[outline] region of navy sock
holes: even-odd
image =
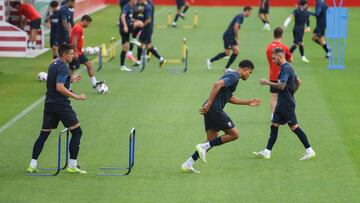
[[[261,20],[265,25],[266,21],[267,20],[262,19]]]
[[[189,8],[189,6],[185,6],[184,10],[183,11],[184,15],[186,12]]]
[[[200,158],[198,153],[196,150],[192,156],[192,158],[195,162],[196,161]],[[206,151],[208,152],[211,148],[210,148]]]
[[[273,147],[277,139],[278,133],[278,127],[277,127],[273,125],[271,125],[271,129],[270,136],[268,140],[268,145],[267,143],[266,149],[271,150],[272,150]]]
[[[158,52],[153,48],[155,47],[151,47],[149,50],[156,58],[160,59],[161,57]]]
[[[297,47],[295,44],[290,48],[290,51],[292,54]]]
[[[300,127],[297,128],[293,131],[298,137],[304,146],[305,148],[309,148],[310,146],[310,145],[307,138],[306,134],[302,131]]]
[[[225,52],[222,52],[218,54],[214,57],[210,59],[210,62],[213,62],[218,60],[226,56]]]
[[[177,21],[180,15],[178,14],[176,14],[174,21],[174,22],[178,22]]]
[[[120,65],[123,66],[125,62],[126,51],[125,53],[125,51],[121,51],[120,58]]]
[[[211,147],[222,145],[223,143],[221,139],[221,136],[214,138],[213,140],[209,141]]]
[[[299,49],[301,56],[304,56],[304,48],[302,44],[301,46],[300,44]]]
[[[139,61],[141,58],[142,53],[143,49],[140,47],[138,47],[137,50],[137,60]]]
[[[33,149],[32,155],[32,159],[33,159],[37,160],[43,148],[44,144],[46,141],[50,133],[50,132],[41,131],[39,135],[39,136],[34,144]]]
[[[326,43],[322,46],[326,53],[330,52],[329,51]]]
[[[132,51],[134,46],[133,43],[130,43],[129,48],[130,51]]]
[[[230,58],[225,68],[226,68],[226,69],[230,67],[231,65],[235,60],[237,56],[238,55],[233,53],[230,57]]]
[[[320,45],[321,45],[320,41],[317,39],[318,40],[314,40],[314,42]]]
[[[82,131],[80,127],[79,127],[72,130],[71,131],[72,136],[69,144],[70,158],[71,159],[77,159],[78,154],[80,149],[80,140],[82,135]]]

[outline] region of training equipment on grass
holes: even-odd
[[[193,17],[193,24],[187,25],[183,25],[182,28],[187,29],[192,29],[198,27],[199,23],[199,12],[200,11],[196,10]],[[172,24],[173,22],[173,16],[171,8],[170,10],[168,10],[167,20],[167,24],[165,25],[157,25],[157,28],[169,28],[173,26]]]
[[[123,171],[127,171],[124,173],[109,173],[97,174],[97,176],[124,176],[129,175],[134,165],[135,151],[135,128],[132,128],[130,132],[129,139],[129,154],[128,163],[128,167],[124,168],[112,167],[103,167],[99,169],[104,170],[110,171],[108,170],[114,171],[118,171],[116,172]]]
[[[347,36],[348,18],[349,8],[342,8],[343,0],[341,0],[338,6],[336,4],[336,0],[334,0],[334,7],[327,9],[327,17],[326,15],[327,20],[326,25],[327,23],[326,37],[327,41],[330,46],[331,50],[331,55],[328,60],[329,60],[328,69],[345,69],[344,58],[344,53],[346,45]]]
[[[103,63],[111,61],[115,58],[116,52],[116,39],[115,37],[111,37],[110,42],[109,49],[106,48],[106,44],[104,43],[99,46],[99,50],[97,54],[98,57],[97,58],[95,62],[99,63],[98,64],[98,68],[97,71],[100,71],[103,67]]]
[[[58,145],[57,164],[57,168],[39,168],[40,171],[44,171],[42,170],[49,171],[55,171],[52,173],[43,173],[45,174],[39,173],[30,173],[25,175],[30,176],[56,176],[59,174],[60,170],[64,170],[67,166],[68,165],[69,153],[69,131],[66,127],[65,129],[59,132],[58,139]],[[61,168],[61,157],[62,139],[62,135],[66,135],[65,142],[65,161],[63,166]]]
[[[96,91],[101,94],[106,94],[107,93],[109,88],[108,87],[105,83],[103,83],[96,86]]]
[[[37,77],[38,81],[43,82],[47,80],[47,73],[45,72],[41,72],[37,74],[39,75]]]
[[[189,65],[189,47],[188,47],[186,38],[183,38],[182,43],[181,52],[182,54],[181,59],[177,58],[170,58],[166,59],[166,64],[179,64],[184,63],[183,72],[187,72]]]

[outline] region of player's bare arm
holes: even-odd
[[[123,14],[121,16],[121,21],[124,27],[124,32],[127,33],[128,33],[128,28],[125,18],[125,16],[127,15]]]
[[[274,83],[276,82],[272,82],[266,79],[261,79],[260,82],[261,85],[268,85],[275,88],[280,90],[284,90],[286,85],[286,83],[278,82]]]
[[[256,98],[254,99],[241,99],[234,96],[232,96],[229,101],[229,103],[231,103],[237,105],[247,105],[256,107],[260,105],[261,104],[261,100]]]
[[[56,90],[62,94],[68,97],[72,98],[76,100],[84,100],[86,99],[86,95],[82,93],[78,95],[77,95],[74,93],[68,90],[64,85],[64,83],[57,83],[56,86]]]
[[[299,77],[296,77],[296,79],[295,84],[296,84],[295,88],[294,93],[296,93],[300,86],[302,82]]]
[[[216,96],[220,90],[221,88],[225,86],[225,84],[224,80],[220,80],[215,83],[214,84],[210,93],[208,100],[204,106],[199,110],[200,114],[206,114],[209,110]]]

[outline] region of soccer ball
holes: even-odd
[[[94,47],[94,54],[99,54],[100,52],[100,48],[98,47]]]
[[[95,51],[94,52],[94,48],[90,47],[86,47],[85,50],[85,54],[89,55],[93,55]]]
[[[40,72],[37,77],[38,79],[38,81],[43,82],[47,80],[47,73],[45,72]]]
[[[109,88],[108,87],[105,83],[103,83],[101,84],[96,87],[96,91],[101,94],[106,94],[107,93]]]

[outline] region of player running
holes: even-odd
[[[177,25],[177,21],[179,18],[179,17],[183,19],[185,19],[185,14],[189,8],[190,7],[190,3],[184,0],[176,0],[177,12],[175,16],[174,20],[172,24],[173,27],[176,27]],[[194,0],[191,0],[192,3],[194,3]]]
[[[325,58],[329,58],[331,55],[330,49],[327,46],[325,39],[326,20],[326,12],[328,8],[328,6],[325,1],[321,0],[316,0],[315,13],[314,15],[316,16],[316,26],[313,33],[312,40],[318,44],[323,48],[326,53]]]
[[[49,29],[50,27],[50,46],[52,50],[53,58],[54,59],[56,59],[58,57],[57,48],[55,44],[56,40],[56,35],[59,17],[59,3],[56,1],[51,1],[49,6],[50,8],[49,14],[47,17],[46,21],[48,24]]]
[[[260,19],[264,24],[264,27],[261,29],[264,31],[270,31],[271,29],[269,19],[269,11],[270,5],[269,1],[271,0],[260,0],[259,12],[258,15]]]

